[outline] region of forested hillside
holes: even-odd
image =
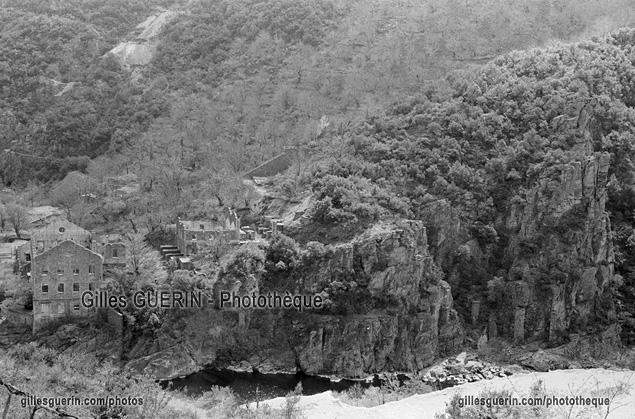
[[[60,180],[69,170],[85,171],[89,160],[101,155],[115,156],[132,149],[140,136],[154,124],[175,126],[171,104],[206,99],[205,120],[211,121],[201,134],[208,142],[228,141],[241,152],[226,169],[237,174],[279,151],[280,145],[310,140],[322,115],[332,116],[341,125],[370,113],[380,112],[387,103],[422,88],[425,81],[438,78],[449,70],[481,62],[508,51],[605,32],[631,22],[624,1],[555,2],[536,0],[513,3],[497,0],[473,2],[443,1],[357,1],[313,0],[309,1],[215,0],[185,1],[153,0],[65,0],[53,2],[2,0],[0,18],[0,125],[0,177],[5,185]],[[169,6],[180,13],[162,32],[152,64],[137,70],[142,76],[134,77],[106,52],[120,43],[134,38],[134,27],[154,13]]]
[[[380,219],[405,217],[424,220],[436,257],[453,289],[460,314],[469,322],[470,299],[483,297],[492,313],[499,310],[507,316],[519,306],[538,319],[541,309],[531,305],[532,295],[554,302],[553,290],[562,288],[567,309],[566,329],[584,331],[601,323],[608,325],[619,320],[626,341],[633,342],[633,261],[632,257],[635,159],[635,32],[623,29],[604,40],[597,39],[545,49],[509,53],[475,69],[453,73],[423,93],[400,100],[384,115],[369,118],[340,137],[344,145],[303,179],[317,198],[315,219],[325,229],[341,226],[340,234],[351,234],[353,225],[364,228]],[[599,287],[601,296],[591,291],[594,309],[588,314],[585,307],[592,287]],[[553,307],[547,307],[547,325],[554,323]],[[499,331],[513,326],[501,319]],[[537,328],[544,328],[546,323],[535,320]]]
[[[311,161],[302,161],[276,183],[280,196],[294,199],[307,190],[315,195],[314,224],[292,234],[302,244],[320,237],[324,243],[345,240],[381,219],[410,218],[424,221],[434,257],[455,292],[459,313],[467,320],[472,298],[482,298],[492,314],[527,308],[528,330],[536,334],[586,330],[620,320],[625,341],[633,341],[633,261],[634,151],[633,31],[610,32],[635,22],[627,0],[531,1],[350,1],[326,0],[70,1],[51,2],[0,0],[0,180],[31,200],[63,207],[71,220],[89,228],[143,219],[150,231],[173,222],[177,216],[208,217],[213,208],[228,205],[259,211],[257,193],[241,184],[241,174],[292,144],[313,150]],[[130,67],[108,51],[139,34],[136,25],[160,11],[171,6],[175,14],[153,41],[154,54],[148,64]],[[535,302],[562,294],[567,318],[563,325]],[[500,323],[502,333],[511,333],[510,315]],[[526,299],[514,287],[530,283]],[[125,184],[132,190],[118,195],[112,191]]]

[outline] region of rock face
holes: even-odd
[[[318,326],[308,328],[301,326],[295,330],[305,339],[299,339],[294,347],[299,368],[308,373],[342,374],[351,377],[358,377],[381,371],[416,371],[430,365],[439,354],[457,349],[462,343],[462,334],[455,311],[449,285],[438,275],[427,247],[426,231],[421,222],[404,221],[388,226],[375,226],[356,241],[336,247],[331,255],[313,263],[304,278],[304,285],[307,290],[319,291],[322,284],[331,283],[343,276],[355,279],[361,291],[365,288],[372,298],[393,302],[384,309],[375,309],[372,313],[341,316],[318,316]]]
[[[421,222],[405,221],[390,225],[376,226],[351,243],[340,244],[305,264],[301,271],[295,273],[294,283],[301,282],[301,288],[289,291],[310,294],[322,292],[328,285],[346,278],[357,281],[359,294],[369,301],[387,301],[385,307],[375,307],[366,311],[337,314],[329,311],[263,310],[206,309],[198,311],[184,323],[184,327],[153,339],[141,339],[128,353],[130,367],[165,379],[193,372],[208,364],[223,367],[235,365],[264,372],[284,371],[334,375],[346,377],[363,377],[383,371],[415,372],[429,366],[442,354],[457,350],[463,342],[463,333],[454,310],[450,287],[441,277],[428,252],[426,231]],[[179,358],[178,365],[169,364],[174,357]]]
[[[511,234],[505,257],[514,261],[508,273],[506,285],[510,300],[505,309],[511,313],[497,312],[497,323],[518,341],[528,337],[539,337],[554,341],[567,334],[574,332],[582,332],[601,319],[605,320],[613,315],[608,290],[613,274],[614,255],[610,234],[610,220],[605,208],[607,196],[606,186],[608,181],[609,155],[605,153],[586,154],[580,153],[581,158],[552,168],[551,175],[542,175],[531,189],[523,197],[512,204],[506,227]]]

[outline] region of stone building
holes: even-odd
[[[126,264],[126,248],[123,236],[119,234],[104,234],[102,235],[92,235],[90,247],[92,251],[103,256],[104,260],[104,269],[115,268],[123,268]]]
[[[49,321],[57,318],[72,317],[86,317],[97,312],[95,309],[88,309],[81,306],[81,295],[86,291],[97,291],[102,284],[104,257],[71,240],[65,240],[57,245],[36,255],[31,262],[31,272],[33,296],[33,330],[36,331]]]
[[[176,239],[178,249],[186,256],[196,252],[198,244],[208,242],[217,238],[225,238],[228,240],[240,240],[244,234],[241,230],[240,219],[232,208],[225,208],[220,222],[200,221],[185,221],[178,218],[176,226]]]
[[[64,219],[56,219],[52,222],[37,230],[32,233],[30,242],[19,247],[16,251],[16,257],[19,271],[27,272],[30,270],[28,266],[34,257],[47,251],[63,241],[70,240],[75,242],[82,246],[86,247],[90,247],[90,232]]]

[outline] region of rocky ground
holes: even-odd
[[[423,372],[418,378],[435,389],[440,389],[477,381],[486,380],[490,380],[496,377],[503,378],[513,374],[510,370],[478,359],[475,355],[468,356],[466,352],[463,352],[455,358],[449,358]]]

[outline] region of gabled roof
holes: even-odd
[[[57,253],[68,252],[81,252],[90,254],[100,258],[103,264],[103,256],[85,247],[80,245],[72,240],[66,240],[62,242],[39,254],[33,258],[33,262],[39,261],[39,260],[49,256]]]
[[[49,218],[54,217],[63,217],[63,211],[58,208],[50,206],[40,206],[38,207],[29,208],[27,211],[29,222],[32,223],[43,222]]]
[[[57,219],[45,226],[36,230],[32,234],[32,238],[34,238],[56,234],[72,233],[76,234],[80,234],[88,236],[91,234],[88,231],[69,221],[64,219]]]

